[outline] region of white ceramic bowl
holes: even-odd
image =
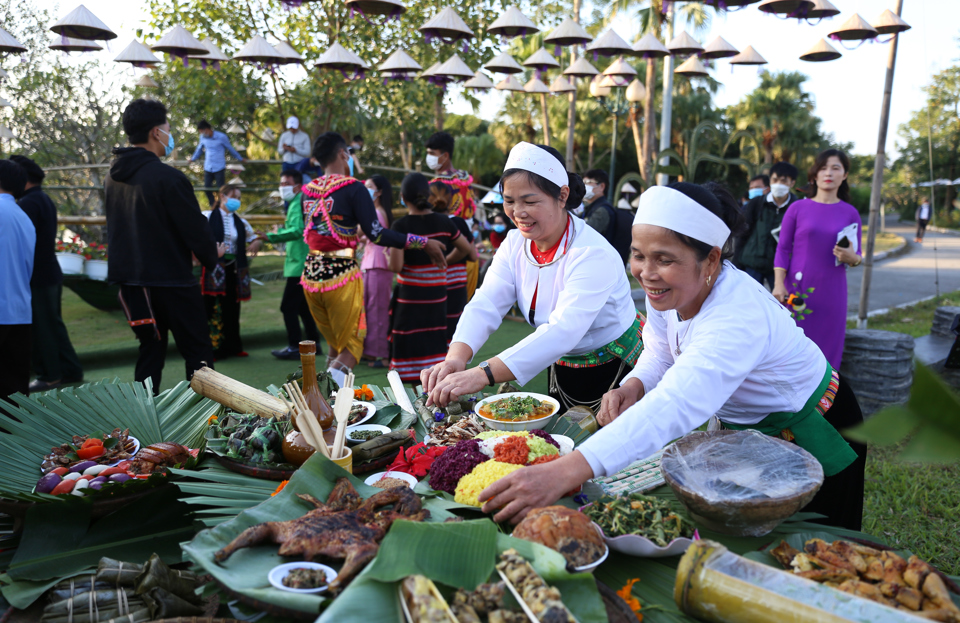
[[[574,440],[568,436],[556,434],[551,434],[552,439],[557,442],[560,447],[559,454],[562,456],[569,454],[574,450],[575,444]]]
[[[349,445],[357,445],[365,442],[366,440],[352,438],[351,434],[356,432],[365,431],[378,431],[384,434],[391,432],[390,428],[384,425],[368,424],[361,425],[355,425],[347,428],[346,438]]]
[[[417,478],[412,475],[403,472],[391,471],[373,474],[364,480],[365,484],[372,487],[374,483],[384,478],[394,478],[403,480],[410,484],[411,488],[415,487],[418,483]]]
[[[515,431],[542,429],[549,424],[560,408],[559,402],[549,396],[530,392],[517,392],[494,395],[477,402],[475,409],[478,415],[488,427],[496,430]],[[480,409],[482,405],[508,397],[531,397],[553,405],[553,412],[549,415],[538,419],[519,422],[505,422],[486,417],[480,414]]]
[[[319,569],[324,572],[328,585],[337,577],[337,572],[329,566],[311,562],[292,562],[279,565],[275,567],[269,572],[268,577],[269,583],[275,588],[279,590],[295,593],[306,594],[311,594],[320,593],[326,591],[328,587],[326,586],[314,589],[297,589],[288,587],[283,585],[282,580],[294,569],[300,568]]]

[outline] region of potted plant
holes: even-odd
[[[108,268],[107,255],[107,245],[92,242],[86,247],[84,255],[85,261],[83,270],[85,275],[94,280],[105,281],[107,277]]]
[[[78,235],[73,237],[69,242],[64,240],[58,240],[56,246],[56,255],[62,271],[64,274],[71,275],[83,274],[83,269],[85,258],[83,254],[83,247]]]

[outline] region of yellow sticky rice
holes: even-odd
[[[479,494],[492,483],[521,468],[522,466],[490,460],[479,464],[468,474],[462,477],[457,484],[455,495],[456,502],[481,508],[482,504],[479,499]]]
[[[514,431],[514,432],[495,430],[490,431],[485,431],[477,435],[474,439],[484,440],[498,437],[515,436],[529,437],[530,433],[527,431]]]

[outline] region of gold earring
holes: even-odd
[[[706,280],[707,285],[710,286],[711,286],[711,284],[712,276],[708,276]]]

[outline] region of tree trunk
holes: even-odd
[[[543,135],[544,145],[550,146],[549,118],[548,113],[547,97],[545,93],[540,93],[543,119]]]
[[[445,92],[442,90],[437,93],[435,100],[435,125],[437,131],[442,131],[444,126],[444,121],[445,113],[443,103]]]
[[[588,163],[587,170],[594,168],[594,157],[595,137],[592,133],[589,138],[588,151]]]
[[[642,141],[640,133],[639,120],[639,108],[633,105],[630,110],[630,124],[632,129],[638,161],[639,169],[643,178],[646,179],[646,163],[643,154]]]
[[[400,130],[400,152],[403,168],[408,170],[412,170],[412,164],[406,148],[407,144],[407,135],[405,130]],[[400,121],[401,125],[402,121]]]
[[[641,174],[649,186],[652,182],[652,166],[656,159],[656,115],[654,109],[656,82],[656,64],[653,59],[647,59],[646,77],[646,96],[644,104],[644,129]]]
[[[576,89],[569,96],[569,104],[567,120],[566,163],[566,167],[569,172],[575,170],[574,155],[574,146],[576,119]],[[573,18],[576,23],[580,24],[580,10],[581,0],[574,0],[573,5]],[[574,63],[577,57],[575,48],[571,48],[570,64]],[[571,78],[571,82],[576,86],[576,78]]]

